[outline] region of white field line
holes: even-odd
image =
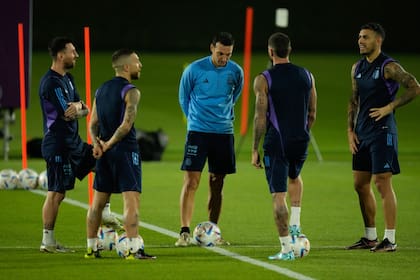
[[[315,279],[282,267],[272,264],[268,263],[245,256],[229,251],[219,247],[203,247],[209,250],[228,257],[247,263],[267,269],[272,271],[289,277],[298,280],[315,280]],[[140,226],[159,233],[165,235],[175,238],[178,238],[179,234],[170,230],[151,224],[144,222],[140,221],[139,224]],[[64,198],[63,202],[88,210],[89,206],[88,204],[75,200],[68,198]],[[41,195],[46,196],[46,192],[41,190],[31,190],[31,192]],[[122,219],[122,215],[114,212],[112,213],[118,218]]]

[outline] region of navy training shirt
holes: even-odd
[[[397,134],[397,131],[394,113],[392,113],[377,121],[373,118],[369,117],[370,109],[373,108],[379,108],[385,106],[394,100],[399,87],[398,83],[392,80],[386,80],[384,77],[384,68],[387,63],[396,61],[382,52],[372,63],[369,63],[366,58],[359,60],[355,69],[354,78],[356,80],[357,88],[357,93],[359,101],[359,106],[355,124],[355,132],[360,140],[372,138],[379,133],[384,132]]]
[[[131,89],[136,87],[123,77],[114,77],[114,78],[106,82],[97,90],[95,95],[96,99],[96,107],[99,123],[99,136],[102,140],[106,141],[110,139],[123,120],[126,106],[125,99],[126,93]],[[136,132],[133,124],[128,134],[120,141],[116,144],[116,148],[126,150],[138,149],[138,144],[136,140]]]
[[[64,112],[68,107],[68,102],[79,102],[80,98],[74,83],[74,79],[70,73],[67,73],[63,76],[50,68],[42,78],[39,87],[39,95],[41,108],[43,115],[43,122],[44,136],[42,144],[42,153],[44,158],[48,158],[55,155],[64,155],[80,152],[83,146],[83,143],[78,133],[78,120],[68,121],[64,120]]]
[[[309,102],[311,94],[312,82],[310,72],[304,68],[291,63],[273,65],[271,69],[267,70],[262,73],[267,80],[268,84],[268,124],[264,145],[278,142],[279,148],[284,149],[287,144],[291,142],[309,141],[308,116]]]

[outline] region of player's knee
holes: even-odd
[[[391,185],[391,177],[392,177],[391,173],[381,173],[383,174],[378,174],[374,176],[374,182],[375,184],[378,189],[385,188]]]
[[[215,182],[222,183],[226,175],[224,174],[217,174],[211,173],[209,174],[210,180],[211,182]]]
[[[370,192],[370,183],[365,183],[355,182],[354,187],[355,191],[360,194],[366,193]]]

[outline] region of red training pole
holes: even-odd
[[[27,151],[26,142],[27,137],[26,132],[26,102],[25,79],[25,74],[24,51],[24,40],[23,23],[18,23],[18,42],[19,64],[19,74],[20,96],[21,120],[21,136],[22,158],[22,169],[27,168]]]
[[[253,8],[248,6],[246,10],[245,29],[245,36],[244,43],[245,41],[244,52],[244,63],[243,67],[244,71],[244,85],[242,93],[241,124],[240,128],[240,132],[241,136],[245,136],[247,132],[248,126],[249,97],[250,76],[252,47],[252,42],[253,20]]]
[[[84,27],[84,33],[85,55],[85,76],[86,98],[86,105],[91,109],[91,82],[90,47],[90,32],[89,27]],[[91,205],[93,200],[93,175],[91,171],[88,175],[88,187],[89,205]],[[92,142],[89,131],[90,114],[88,114],[86,118],[87,141],[88,143]]]

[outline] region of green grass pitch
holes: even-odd
[[[44,199],[42,194],[21,190],[0,192],[0,278],[11,279],[140,279],[393,279],[418,279],[420,256],[420,215],[418,208],[420,197],[420,154],[419,99],[397,110],[401,174],[394,177],[393,182],[398,201],[397,236],[398,250],[394,253],[379,254],[366,251],[347,251],[342,249],[362,236],[363,226],[356,195],[352,186],[351,161],[346,138],[346,118],[347,102],[350,95],[350,66],[358,58],[357,54],[322,54],[292,53],[291,61],[304,66],[314,74],[318,91],[318,118],[312,131],[320,148],[324,161],[318,161],[311,146],[308,160],[303,169],[304,191],[302,214],[303,231],[311,241],[311,251],[308,257],[291,262],[268,261],[267,256],[278,251],[279,246],[272,216],[271,199],[262,171],[254,169],[250,164],[251,131],[243,139],[237,132],[236,141],[238,152],[237,173],[226,178],[223,211],[219,225],[224,237],[233,244],[219,251],[196,247],[186,248],[174,248],[175,236],[179,229],[179,196],[184,174],[179,170],[185,136],[185,127],[177,100],[178,82],[184,64],[206,54],[164,54],[140,52],[143,68],[141,79],[135,82],[142,92],[136,127],[148,130],[161,128],[169,135],[169,143],[161,162],[143,162],[143,192],[141,196],[140,221],[147,223],[139,228],[148,252],[158,256],[156,261],[128,262],[119,258],[115,252],[105,252],[100,260],[85,260],[83,256],[86,244],[85,227],[86,206],[88,202],[87,179],[77,183],[75,190],[67,193],[68,201],[62,204],[56,226],[56,237],[62,243],[75,249],[75,254],[44,254],[39,252],[42,231],[41,210]],[[37,94],[38,80],[50,65],[47,53],[34,53],[32,64],[31,98],[27,114],[28,139],[42,136],[42,123]],[[92,92],[105,80],[113,76],[109,53],[92,53]],[[0,167],[21,170],[20,111],[16,109],[16,121],[11,128],[14,139],[11,144],[9,161],[0,160]],[[197,194],[193,224],[206,220],[207,183],[208,177],[205,171]],[[392,54],[406,69],[420,79],[419,55]],[[83,99],[85,95],[83,60],[82,56],[73,72],[79,91]],[[253,54],[251,79],[266,67],[267,59],[265,54]],[[376,191],[378,205],[377,224],[379,238],[383,236],[383,217],[380,197]],[[42,159],[29,159],[28,166],[40,172],[46,168]],[[112,198],[112,211],[122,214],[121,196],[115,194]],[[239,132],[240,107],[239,103],[236,110],[236,128]],[[82,119],[80,125],[83,138],[87,127]],[[232,58],[242,64],[242,55],[237,53]],[[253,115],[253,95],[251,89],[250,114]],[[151,225],[166,231],[152,230]]]

